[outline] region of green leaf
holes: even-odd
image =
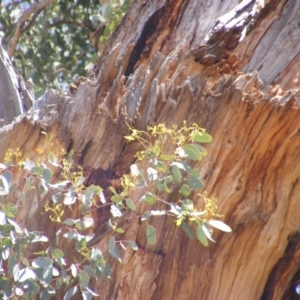
[[[190,187],[188,185],[184,184],[185,185],[182,185],[179,191],[180,193],[181,194],[185,196],[189,196],[190,194]]]
[[[141,221],[144,221],[148,219],[150,215],[150,212],[148,211],[146,211],[141,218]]]
[[[116,258],[121,262],[120,250],[116,247],[115,239],[114,237],[110,237],[109,242],[109,251],[112,256]]]
[[[53,260],[48,257],[38,257],[31,262],[33,263],[31,263],[34,268],[46,268],[53,264]]]
[[[156,232],[154,227],[150,225],[148,225],[146,229],[146,235],[147,241],[150,245],[154,245],[156,242]]]
[[[34,279],[36,279],[36,274],[29,268],[26,268],[19,270],[18,280],[19,282],[23,282],[27,280]]]
[[[202,225],[202,227],[203,231],[207,238],[213,242],[215,242],[213,238],[212,237],[212,229],[209,225],[208,223],[204,222]]]
[[[80,230],[85,230],[86,229],[85,225],[83,221],[80,220],[75,223],[75,227]]]
[[[117,195],[117,193],[115,189],[113,188],[115,187],[110,186],[109,188],[112,193],[116,195]]]
[[[76,294],[78,287],[77,285],[73,287],[68,290],[63,299],[64,300],[68,300],[72,298],[70,297],[72,297]]]
[[[114,231],[121,234],[125,232],[125,230],[121,228],[118,228]]]
[[[39,176],[43,176],[44,170],[46,170],[42,167],[38,166],[34,167],[31,169],[31,172],[35,175]]]
[[[136,209],[136,207],[132,199],[129,198],[125,199],[126,205],[126,206],[133,211],[137,210]]]
[[[192,140],[197,142],[206,143],[210,143],[212,141],[212,137],[208,134],[205,132],[198,132],[192,135]]]
[[[45,168],[42,176],[46,183],[49,183],[51,179],[51,174],[50,170]]]
[[[203,231],[202,227],[201,225],[197,227],[197,231],[196,234],[198,239],[204,246],[208,246],[208,241],[204,232]]]
[[[18,262],[15,255],[11,255],[8,259],[8,269],[10,274],[14,274],[13,273],[14,268]]]
[[[51,283],[53,276],[53,265],[51,265],[43,269],[43,273],[41,281],[45,286],[49,286],[50,282]]]
[[[188,186],[192,189],[200,189],[204,188],[204,187],[203,183],[197,178],[192,176],[187,178],[187,182]]]
[[[80,271],[79,274],[79,283],[82,289],[86,289],[87,285],[88,286],[90,278],[87,272],[85,271]]]
[[[172,174],[175,180],[175,181],[180,182],[182,179],[182,175],[177,165],[173,165],[172,168]]]
[[[233,230],[230,227],[223,222],[219,220],[209,220],[208,223],[213,227],[225,232],[230,232]]]
[[[144,194],[140,200],[143,201],[147,202],[148,204],[152,204],[156,203],[156,199],[155,195],[154,195],[151,193],[148,192]]]
[[[169,171],[168,167],[163,163],[161,161],[157,161],[155,166],[156,170],[162,171],[163,172],[168,173]]]
[[[166,183],[165,180],[158,180],[160,181],[156,182],[156,186],[158,190],[158,191],[163,192],[169,193],[171,192]]]
[[[58,249],[54,249],[51,254],[51,255],[55,260],[63,257],[64,256],[64,252],[62,250]]]
[[[195,238],[194,237],[194,233],[192,227],[185,221],[184,220],[181,224],[181,226],[183,230],[188,236],[191,239]]]
[[[203,147],[197,144],[194,144],[194,145],[198,150],[201,154],[202,156],[206,156],[207,154],[207,150]]]
[[[94,194],[98,194],[102,193],[103,189],[100,187],[93,184],[91,185],[88,187],[87,186],[87,190],[89,190]]]
[[[111,201],[116,202],[114,203],[118,203],[122,201],[122,197],[118,195],[112,195],[111,197]]]
[[[197,146],[198,145],[192,144],[186,144],[188,145],[184,145],[182,148],[184,151],[187,158],[193,160],[198,160],[198,161],[202,159],[201,153],[200,152]]]
[[[47,300],[51,299],[51,295],[49,294],[47,289],[45,288],[43,289],[42,289],[39,295],[39,299]]]
[[[71,159],[73,158],[74,154],[74,150],[72,149],[68,154],[68,158]]]
[[[132,241],[129,241],[127,242],[130,247],[134,250],[136,250],[134,251],[138,250],[138,247],[136,243]]]
[[[194,169],[188,174],[191,176],[199,178],[200,176],[200,170],[198,169]]]
[[[66,219],[63,223],[68,226],[70,226],[74,225],[76,220],[70,219]]]

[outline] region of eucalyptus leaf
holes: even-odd
[[[80,271],[79,274],[79,283],[82,289],[86,289],[87,285],[88,286],[90,278],[87,272],[85,271]]]
[[[198,132],[192,135],[192,139],[197,142],[206,143],[210,143],[212,141],[212,137],[208,134],[205,132]]]
[[[133,211],[137,210],[136,209],[136,207],[132,199],[129,198],[125,199],[126,205],[126,206]]]
[[[204,187],[203,183],[196,177],[192,176],[191,176],[187,178],[187,183],[190,188],[195,190],[198,189],[203,189]]]
[[[150,245],[154,245],[156,242],[156,232],[154,227],[150,225],[148,225],[146,229],[146,235],[147,241]]]
[[[64,300],[68,300],[70,299],[76,294],[78,287],[76,284],[75,286],[69,289],[65,295],[63,299]]]
[[[213,227],[225,232],[230,232],[233,230],[230,227],[223,222],[219,220],[209,220],[208,223]]]
[[[188,236],[191,239],[195,238],[194,237],[194,233],[192,227],[185,221],[184,220],[181,224],[181,226],[183,230]]]
[[[142,215],[141,220],[142,221],[144,221],[148,219],[150,215],[150,213],[151,212],[147,211]]]
[[[116,258],[121,262],[120,250],[116,247],[115,237],[114,239],[114,237],[110,237],[109,242],[109,252],[112,256]]]
[[[200,224],[197,228],[196,234],[198,239],[204,246],[208,246],[208,241],[206,236],[203,230],[201,225]]]

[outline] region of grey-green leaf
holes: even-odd
[[[146,235],[147,241],[150,245],[154,245],[156,242],[156,232],[154,227],[150,225],[148,225],[146,231]]]
[[[201,132],[194,134],[192,137],[193,140],[197,142],[206,143],[210,143],[212,141],[212,137],[208,134],[205,132],[203,132],[199,133]]]
[[[193,176],[191,176],[187,178],[187,182],[188,186],[192,189],[200,189],[204,188],[204,186],[202,182],[197,178]]]
[[[76,294],[78,287],[77,285],[68,290],[63,299],[64,300],[68,300],[72,298],[70,297],[72,297]]]
[[[115,239],[114,237],[110,237],[109,242],[109,251],[112,256],[116,258],[120,261],[121,261],[120,251],[116,246]]]
[[[172,174],[175,180],[175,181],[180,182],[182,179],[182,175],[177,165],[173,165],[172,168]]]
[[[187,184],[183,184],[185,185],[182,185],[179,191],[181,194],[185,196],[189,196],[190,194],[190,188]]]
[[[144,221],[148,219],[150,215],[150,212],[148,211],[146,211],[141,218],[141,221]]]
[[[198,240],[205,246],[209,245],[208,244],[208,241],[206,237],[205,233],[204,233],[201,225],[200,224],[197,228],[197,232],[196,232]]]
[[[141,201],[144,201],[148,203],[148,204],[152,204],[156,203],[156,199],[155,195],[154,195],[151,193],[147,192],[141,199]]]
[[[35,166],[37,167],[33,167],[31,170],[31,172],[35,175],[42,176],[44,172],[44,168],[39,166]]]
[[[188,236],[191,239],[195,238],[194,237],[194,235],[192,227],[185,221],[183,221],[181,225],[181,226],[183,230]]]
[[[51,174],[50,170],[45,168],[42,176],[46,183],[49,183],[51,178]]]
[[[87,272],[83,270],[83,272],[82,270],[79,274],[79,282],[82,289],[86,289],[87,285],[88,287],[89,281],[90,279],[88,274]]]
[[[136,250],[134,251],[138,250],[138,247],[136,243],[132,241],[128,241],[128,245],[134,250]]]
[[[126,206],[133,211],[137,210],[136,209],[136,207],[132,199],[129,198],[125,199],[126,205]]]

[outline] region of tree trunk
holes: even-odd
[[[0,158],[6,149],[19,147],[26,157],[33,157],[37,148],[45,145],[45,136],[40,134],[41,130],[55,134],[54,146],[74,149],[78,163],[86,167],[87,184],[98,184],[105,188],[129,170],[139,145],[126,143],[122,137],[128,132],[125,119],[132,120],[134,128],[143,129],[149,124],[164,123],[169,126],[175,123],[180,125],[185,119],[189,124],[196,122],[213,136],[213,142],[207,147],[208,157],[199,165],[207,193],[218,199],[219,210],[233,230],[232,234],[216,233],[216,243],[204,248],[196,240],[190,240],[165,218],[154,219],[151,224],[157,229],[158,243],[153,246],[147,245],[143,227],[135,217],[129,218],[124,226],[129,228],[124,239],[136,240],[140,250],[124,255],[122,264],[114,261],[112,279],[101,279],[94,287],[102,299],[279,299],[293,299],[296,295],[294,285],[299,278],[300,246],[300,211],[299,207],[300,147],[299,80],[300,58],[299,28],[300,2],[295,0],[250,0],[246,1],[230,0],[217,1],[197,0],[142,1],[136,0],[120,25],[113,34],[97,64],[76,92],[62,97],[50,91],[38,104],[39,110],[0,130]],[[30,228],[38,227],[38,205],[28,198],[28,205],[20,212],[19,219]],[[109,217],[109,210],[98,210],[95,232],[98,236]],[[143,212],[144,208],[136,198],[137,212]],[[49,220],[49,232],[54,231]],[[103,246],[104,242],[100,240],[99,247]]]

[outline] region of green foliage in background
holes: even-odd
[[[205,192],[197,192],[205,187],[200,178],[200,170],[192,166],[208,153],[200,144],[210,142],[212,137],[196,124],[188,126],[185,122],[181,128],[174,125],[171,129],[162,124],[147,128],[147,132],[130,128],[131,134],[124,137],[130,142],[137,142],[143,146],[143,150],[136,153],[137,162],[131,166],[131,172],[122,176],[119,188],[109,187],[111,194],[110,200],[106,199],[102,188],[95,185],[85,186],[84,167],[75,165],[72,151],[67,155],[63,150],[58,154],[53,143],[53,138],[45,133],[46,139],[44,148],[37,148],[37,160],[22,160],[22,153],[18,150],[7,150],[4,161],[0,166],[0,299],[33,299],[37,296],[41,299],[55,298],[58,289],[64,288],[66,300],[80,293],[83,299],[90,299],[98,295],[92,290],[93,281],[102,276],[110,276],[111,268],[108,262],[108,255],[122,262],[122,251],[138,251],[138,244],[121,236],[127,231],[122,225],[129,214],[146,223],[145,238],[150,245],[154,245],[158,237],[152,219],[158,217],[168,217],[174,224],[174,229],[179,226],[192,240],[195,236],[204,246],[208,246],[208,240],[214,241],[212,235],[214,227],[226,232],[231,232],[231,228],[218,219],[222,217],[216,213],[217,208],[215,199],[209,198]],[[20,225],[17,221],[18,211],[27,204],[29,194],[36,199],[40,220],[40,231],[33,231]],[[96,237],[93,228],[96,226],[93,211],[109,205],[111,216],[107,223],[107,230],[103,235]],[[44,219],[50,219],[58,228],[52,237],[47,236]],[[13,173],[21,171],[23,175],[18,182],[14,182]],[[101,240],[107,246],[101,250],[95,246]],[[66,243],[73,243],[73,250],[67,252],[65,248]],[[34,252],[34,244],[39,244],[38,251]]]
[[[51,87],[61,90],[67,89],[70,83],[77,77],[86,75],[87,67],[97,59],[98,52],[105,42],[111,33],[120,22],[123,16],[129,7],[131,0],[70,0],[66,1],[62,0],[53,3],[40,12],[32,15],[25,25],[28,28],[22,35],[12,59],[13,63],[20,74],[27,80],[31,78],[35,86],[35,90],[36,96],[41,95],[47,87]],[[12,0],[10,1],[2,1],[0,5],[0,37],[2,46],[7,49],[15,31],[17,21],[25,10],[36,2],[32,0]],[[98,36],[99,29],[102,34]]]

